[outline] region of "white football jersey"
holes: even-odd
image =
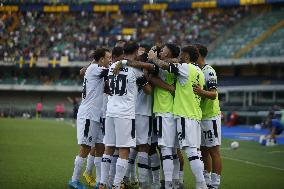
[[[115,76],[113,73],[113,69],[114,69],[117,63],[113,63],[115,64],[112,64],[109,70],[108,78],[109,80],[110,94],[108,98],[106,117],[116,117],[130,119],[135,119],[135,107],[138,90],[138,87],[136,83],[137,78],[142,76],[144,74],[141,70],[134,68],[126,66],[122,68],[121,69],[118,75]]]
[[[103,95],[103,99],[102,112],[102,118],[106,118],[107,103],[108,101],[108,94],[104,93]]]
[[[212,89],[217,89],[217,76],[215,71],[210,65],[206,64],[205,64],[202,69],[203,74],[204,72],[205,82],[206,86],[205,87],[207,90]]]
[[[148,116],[152,116],[152,95],[148,95],[142,90],[144,89],[139,89],[136,102],[136,114],[139,115]]]
[[[84,78],[83,84],[82,99],[78,112],[77,117],[80,118],[91,119],[89,120],[99,121],[102,113],[101,109],[102,109],[103,98],[104,88],[104,80],[100,75],[102,71],[107,68],[102,67],[97,64],[91,64],[87,69]]]

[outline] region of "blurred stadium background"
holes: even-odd
[[[237,124],[253,124],[261,122],[261,120],[273,106],[277,108],[284,105],[284,0],[222,0],[202,1],[154,0],[150,1],[112,0],[84,0],[80,1],[56,0],[52,1],[42,0],[1,0],[0,12],[0,115],[4,117],[22,116],[25,112],[35,118],[37,102],[43,104],[43,117],[55,117],[55,106],[64,104],[64,118],[72,117],[72,103],[65,97],[80,97],[81,87],[82,82],[79,73],[80,68],[88,64],[90,52],[98,46],[104,46],[113,47],[116,41],[120,39],[133,39],[138,41],[142,44],[159,44],[170,42],[182,45],[190,43],[200,43],[208,45],[209,49],[208,63],[214,66],[218,75],[221,106],[225,120],[230,117],[231,113],[237,114]]]
[[[183,45],[190,43],[201,43],[207,45],[209,49],[208,63],[214,67],[218,76],[220,104],[225,124],[230,126],[237,125],[251,126],[262,122],[269,112],[279,113],[284,104],[284,0],[149,0],[49,0],[1,0],[0,11],[0,117],[23,117],[36,118],[36,106],[42,103],[42,118],[56,118],[56,113],[66,120],[73,118],[74,101],[81,97],[82,80],[79,76],[79,69],[90,62],[90,54],[96,47],[103,46],[113,47],[117,40],[136,40],[142,44],[159,44],[171,42]],[[68,123],[42,120],[0,119],[0,152],[0,188],[64,188],[72,172],[73,158],[77,151],[74,129]],[[229,128],[224,127],[222,135],[226,137],[222,151],[224,162],[224,170],[222,188],[233,189],[260,188],[284,188],[283,177],[283,145],[267,149],[256,144],[242,141],[240,149],[233,151],[227,148],[232,138],[254,140],[261,134],[265,134],[263,130],[257,131],[249,127]],[[193,186],[193,181],[187,169],[185,183],[189,186]]]

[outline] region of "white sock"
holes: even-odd
[[[162,147],[161,150],[163,162],[163,167],[165,179],[165,181],[170,182],[172,182],[173,177],[173,173],[174,167],[173,163],[172,148],[166,147]]]
[[[149,166],[148,173],[148,183],[150,187],[153,183],[153,178],[151,166],[151,159],[149,155],[148,157],[148,168]]]
[[[157,153],[156,153],[150,156],[151,166],[151,167],[153,178],[153,183],[159,183],[160,181],[160,159]]]
[[[101,167],[101,176],[100,183],[104,184],[108,184],[109,171],[112,157],[109,155],[104,154],[102,158]]]
[[[179,180],[180,184],[183,184],[184,180],[183,178],[184,176],[184,172],[183,171],[179,171]]]
[[[101,179],[101,169],[102,157],[95,157],[94,163],[96,168],[96,180],[98,183]]]
[[[179,159],[176,153],[175,155],[174,153],[173,158],[173,163],[174,167],[173,172],[173,179],[178,180],[179,180],[179,176],[180,164]]]
[[[92,171],[94,166],[94,161],[95,157],[89,154],[87,158],[86,172],[88,175],[92,175]]]
[[[148,163],[148,153],[144,152],[138,152],[138,176],[139,182],[145,185],[145,182],[146,184],[149,176],[148,173],[149,168]]]
[[[109,178],[109,184],[112,185],[113,185],[115,175],[116,169],[116,164],[118,157],[118,155],[114,155],[112,158],[110,167]]]
[[[137,166],[136,159],[138,152],[134,149],[130,150],[130,152],[129,157],[134,161],[132,161],[133,163],[128,165],[130,165],[130,181],[133,182],[137,182],[137,176],[136,171],[137,169],[136,164]]]
[[[72,177],[72,182],[77,181],[79,181],[80,177],[82,173],[83,166],[85,158],[79,157],[81,156],[76,156],[74,164],[74,169]]]
[[[203,173],[205,180],[205,181],[207,185],[211,185],[211,173],[206,170],[204,170]]]
[[[174,149],[173,152],[174,156],[173,154],[173,163],[174,167],[173,172],[173,187],[178,189],[179,187],[179,176],[180,164],[179,159],[176,153],[176,149]]]
[[[195,148],[185,147],[185,151],[189,160],[192,172],[195,177],[197,183],[205,183],[205,178],[204,180],[203,172],[202,167],[203,169],[202,163],[198,156],[197,149],[198,148]]]
[[[212,181],[211,180],[211,185],[215,187],[219,187],[220,183],[220,175],[216,174],[218,173],[213,173],[212,171],[211,177]]]
[[[114,186],[118,188],[119,188],[123,179],[125,175],[128,164],[128,160],[119,158],[117,160],[116,168],[116,172],[114,182]]]
[[[165,189],[173,189],[173,186],[171,181],[165,181]]]
[[[200,150],[197,151],[198,156],[202,163],[202,171],[204,171],[204,164],[202,155]]]

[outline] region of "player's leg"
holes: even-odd
[[[179,177],[180,189],[183,189],[184,187],[184,178],[183,180],[184,176],[184,170],[183,172],[184,164],[184,159],[181,151],[178,147],[177,152],[177,154],[179,159],[180,165],[179,173]]]
[[[158,153],[157,152],[157,148],[158,142],[157,144],[158,139],[157,136],[152,136],[151,142],[152,142],[150,147],[149,154],[150,165],[151,169],[151,174],[149,175],[152,175],[153,184],[152,184],[154,189],[156,189],[160,188],[160,157]]]
[[[211,186],[211,178],[212,164],[212,160],[210,156],[209,147],[212,146],[212,130],[211,132],[212,126],[212,121],[208,120],[204,120],[202,121],[201,122],[201,148],[200,148],[204,165],[204,172],[203,172],[206,183],[209,186]]]
[[[180,163],[177,153],[177,148],[174,148],[173,151],[173,162],[174,166],[173,175],[173,187],[176,189],[178,189],[180,185],[179,178],[180,167]]]
[[[149,150],[149,146],[148,144],[151,133],[150,127],[152,127],[152,121],[151,117],[147,116],[136,115],[135,119],[136,129],[136,135],[137,133],[136,140],[138,152],[138,175],[139,183],[141,187],[141,189],[143,189],[147,188],[149,174],[148,176],[149,169],[149,165],[148,167],[149,161],[148,156]]]
[[[102,157],[104,153],[105,147],[103,143],[103,133],[101,128],[101,124],[99,122],[95,122],[95,123],[94,127],[96,132],[95,139],[96,144],[95,145],[96,150],[95,153],[94,164],[96,168],[96,181],[97,181],[95,189],[99,187],[99,182],[101,178],[101,167]]]
[[[173,149],[175,146],[176,140],[176,126],[175,121],[173,117],[157,117],[157,126],[159,135],[158,142],[161,147],[161,150],[163,169],[165,180],[165,188],[172,188],[173,186],[173,173],[174,169],[173,156]]]
[[[118,148],[116,148],[111,161],[109,176],[109,184],[112,185],[113,185],[115,175],[116,169],[116,163],[119,156],[119,152]]]
[[[126,173],[124,178],[124,182],[130,187],[131,183],[135,183],[139,181],[137,181],[136,168],[136,159],[138,152],[136,148],[130,148],[130,150],[128,160],[128,165]]]
[[[211,184],[214,188],[218,188],[220,185],[221,178],[222,164],[220,152],[221,138],[221,119],[219,115],[216,119],[217,120],[211,120],[212,129],[212,138],[213,142],[212,143],[212,147],[209,147],[210,154],[212,161],[212,169],[211,180]]]
[[[202,158],[204,165],[204,170],[203,172],[205,180],[207,185],[211,185],[211,174],[212,166],[212,162],[209,151],[208,147],[204,146],[201,146],[201,150]]]
[[[119,118],[114,118],[115,122],[116,145],[119,149],[119,157],[117,160],[116,168],[116,172],[114,181],[113,188],[120,188],[122,182],[127,170],[129,153],[130,147],[135,147],[136,145],[136,137],[135,124],[135,120]]]
[[[108,183],[109,177],[109,173],[112,157],[114,153],[115,149],[115,131],[114,133],[115,127],[114,122],[114,118],[110,117],[107,117],[105,123],[105,135],[103,141],[105,145],[105,149],[104,153],[102,157],[101,168],[101,175],[100,184],[99,188],[103,188],[107,185],[110,183]]]
[[[212,159],[212,165],[211,182],[211,186],[215,187],[213,188],[218,188],[220,184],[220,179],[222,168],[222,164],[220,152],[220,146],[213,146],[215,147],[210,147],[210,155]]]
[[[92,187],[95,186],[95,182],[96,182],[93,176],[92,175],[94,164],[96,149],[97,148],[93,147],[88,155],[87,160],[85,173],[84,171],[83,176],[85,177],[86,181],[88,184],[88,185]]]
[[[182,118],[178,118],[177,121],[177,125],[179,136],[180,146],[184,149],[186,154],[189,161],[192,172],[195,177],[196,185],[196,189],[203,189],[207,188],[203,174],[203,164],[198,155],[197,147],[199,147],[199,141],[198,137],[202,137],[200,135],[200,131],[198,127],[200,127],[200,125],[198,121],[189,119]]]
[[[92,146],[94,145],[92,140],[93,138],[92,133],[93,135],[92,130],[91,123],[89,119],[83,119],[79,118],[77,121],[77,126],[78,124],[77,131],[77,137],[78,143],[80,146],[80,151],[78,155],[76,156],[74,164],[74,168],[72,178],[69,182],[69,187],[74,188],[86,188],[80,182],[80,177],[82,174],[83,166],[84,162],[90,151]]]

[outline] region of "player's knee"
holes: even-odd
[[[197,153],[197,148],[195,147],[196,148],[192,147],[194,148],[188,147],[184,149],[186,150],[185,151],[190,162],[191,161],[192,161],[196,159],[199,159],[198,152]]]
[[[115,151],[115,147],[107,146],[105,148],[104,154],[109,155],[113,155]]]
[[[144,152],[148,153],[149,151],[149,145],[147,144],[142,144],[138,146],[138,152]]]
[[[80,146],[80,153],[79,151],[80,157],[86,158],[89,153],[90,153],[91,149],[91,147],[83,144]]]
[[[157,143],[152,143],[149,150],[149,155],[153,155],[153,154],[157,153]]]
[[[119,157],[122,159],[128,159],[129,153],[129,148],[119,148]]]
[[[204,146],[203,145],[200,149],[202,157],[204,157],[204,158],[209,156],[210,154],[210,152],[208,148]]]
[[[220,157],[220,153],[219,146],[216,146],[210,149],[210,155],[212,158],[216,158]]]
[[[98,157],[102,156],[104,152],[105,148],[104,144],[100,143],[98,143],[97,145],[96,143],[96,148],[95,155]]]
[[[181,167],[183,167],[184,163],[184,159],[182,154],[179,148],[177,152],[177,153]]]

